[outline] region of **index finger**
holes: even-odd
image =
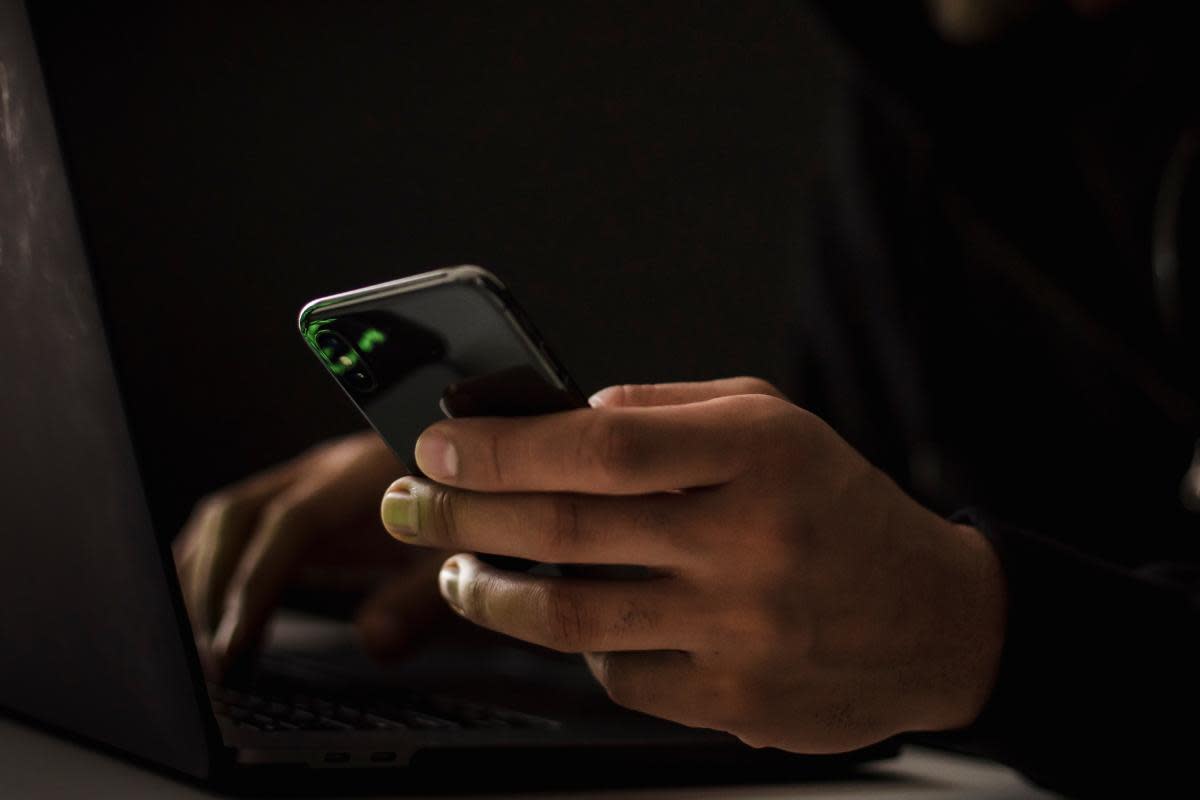
[[[751,398],[730,397],[683,405],[640,408],[588,408],[535,417],[507,418],[463,418],[437,422],[420,435],[415,448],[415,459],[426,476],[443,483],[479,491],[559,491],[607,494],[641,494],[726,483],[742,472],[746,448],[737,404]]]

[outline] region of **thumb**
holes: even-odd
[[[589,404],[594,407],[641,407],[688,404],[728,396],[752,394],[764,394],[787,400],[784,394],[767,381],[753,377],[742,376],[701,382],[683,382],[652,384],[630,384],[610,386],[595,393],[589,399]]]

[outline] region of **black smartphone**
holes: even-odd
[[[587,400],[502,282],[489,272],[477,266],[461,266],[419,274],[311,301],[299,313],[299,326],[306,343],[358,409],[414,475],[421,474],[412,456],[419,433],[443,416],[527,416],[585,407]],[[520,559],[489,557],[489,562],[511,569],[529,569],[534,563]]]

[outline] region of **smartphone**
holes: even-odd
[[[503,283],[488,271],[476,266],[460,266],[421,274],[313,300],[299,314],[299,329],[306,343],[357,408],[413,474],[421,475],[413,456],[416,439],[424,429],[445,416],[528,416],[585,407],[587,400]],[[490,562],[513,569],[529,569],[534,563],[518,559],[490,557]]]

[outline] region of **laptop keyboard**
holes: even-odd
[[[291,731],[444,731],[470,729],[531,729],[552,730],[562,726],[558,721],[499,707],[443,696],[408,692],[383,702],[350,703],[300,692],[271,692],[239,690],[209,684],[208,688],[213,710],[217,717],[229,720],[233,725],[268,732]]]

